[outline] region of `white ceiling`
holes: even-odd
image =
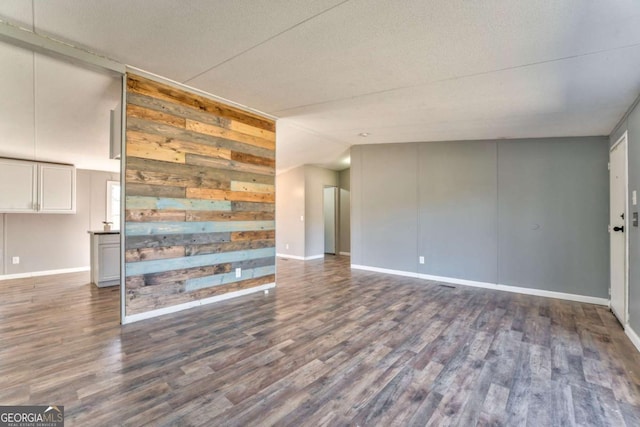
[[[3,0],[0,4],[0,17],[38,32],[263,111],[278,117],[278,171],[308,163],[344,168],[344,154],[352,144],[444,140],[595,135],[608,135],[640,91],[640,2],[633,0],[538,0],[526,1],[500,0],[405,0],[399,3],[382,0],[240,0],[230,1],[192,0],[188,3],[171,0],[49,0],[45,1]],[[366,139],[357,135],[363,131],[371,134]]]

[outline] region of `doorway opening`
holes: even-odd
[[[338,213],[337,209],[338,203],[338,189],[334,186],[327,187],[324,187],[323,200],[324,226],[324,253],[334,255],[337,253],[337,243],[338,229],[337,225],[338,221]]]

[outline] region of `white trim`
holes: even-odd
[[[418,278],[418,275],[419,274],[405,271],[388,269],[376,267],[367,266],[354,264],[350,264],[352,269],[356,269],[369,271],[381,273],[390,274],[414,278]]]
[[[339,252],[339,255],[348,256],[352,255],[349,253],[351,252]]]
[[[87,266],[85,267],[81,267],[71,268],[52,270],[41,271],[26,273],[10,274],[4,275],[0,275],[0,281],[5,280],[27,278],[53,275],[71,273],[89,271],[91,267]]]
[[[305,259],[304,257],[286,254],[276,253],[276,257],[285,258],[289,259],[300,260],[304,261]]]
[[[625,333],[634,345],[639,352],[640,350],[640,338],[636,333],[631,327],[628,323],[624,329]]]
[[[605,298],[594,297],[560,292],[521,287],[462,279],[422,274],[410,272],[372,267],[352,264],[350,268],[370,271],[397,275],[434,281],[482,288],[501,291],[552,298],[608,306],[610,301]]]
[[[125,65],[111,59],[77,47],[68,43],[62,42],[53,38],[34,33],[33,31],[13,25],[0,19],[0,40],[40,53],[56,57],[60,57],[77,65],[88,66],[119,75],[124,74],[126,69]]]
[[[286,254],[277,253],[276,255],[277,257],[291,259],[304,261],[313,260],[317,259],[324,258],[324,254],[320,255],[316,255],[308,257],[304,257]]]
[[[160,83],[168,84],[168,85],[179,89],[188,91],[193,93],[244,111],[250,113],[254,114],[266,119],[276,121],[278,117],[244,105],[219,96],[206,92],[202,90],[185,84],[153,73],[130,65],[126,65],[126,71],[130,72]]]
[[[277,284],[271,283],[251,288],[224,294],[173,306],[128,316],[124,316],[122,320],[122,324],[127,324],[168,314],[177,312],[196,307],[222,301],[274,288]]]

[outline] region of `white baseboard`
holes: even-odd
[[[275,287],[276,283],[267,284],[251,288],[228,293],[182,304],[128,316],[124,316],[122,320],[122,324],[127,324],[164,315],[181,311],[191,308],[209,304],[251,294],[256,292],[265,291]]]
[[[339,255],[348,256],[352,255],[349,253],[351,252],[339,252]]]
[[[429,275],[403,271],[379,268],[352,264],[351,268],[371,271],[417,278],[434,281],[482,288],[509,292],[530,295],[561,299],[566,300],[608,306],[610,301],[605,298],[601,298],[560,292],[521,287],[499,284],[446,277]]]
[[[287,254],[276,253],[276,257],[291,259],[300,260],[305,260],[305,258],[300,256],[291,255]]]
[[[51,270],[23,273],[14,274],[0,275],[0,281],[5,280],[27,278],[54,275],[60,274],[80,272],[89,271],[91,267],[87,266],[85,267],[81,267]]]
[[[324,258],[324,254],[311,256],[309,257],[304,257],[292,255],[277,253],[276,256],[282,258],[292,259],[305,261],[317,259]]]
[[[640,351],[640,338],[636,333],[631,327],[628,323],[624,329],[626,335],[627,335],[638,351]]]
[[[418,278],[418,275],[419,274],[405,271],[388,269],[384,268],[375,267],[351,264],[351,269],[356,269],[369,271],[383,273],[396,275],[415,278]]]

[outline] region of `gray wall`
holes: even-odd
[[[520,140],[444,142],[357,146],[352,149],[351,181],[352,189],[352,263],[415,273],[607,298],[609,277],[608,254],[608,150],[606,137],[581,137]],[[425,256],[425,265],[418,264],[418,256]]]
[[[340,253],[350,253],[350,236],[351,232],[350,221],[350,169],[346,169],[339,172],[339,234],[338,249]]]
[[[640,107],[637,107],[637,100],[626,116],[612,133],[610,140],[611,145],[615,143],[625,131],[628,131],[628,167],[629,189],[629,216],[631,216],[631,212],[638,212],[638,206],[633,206],[631,200],[631,194],[634,190],[640,193]],[[640,333],[640,235],[639,228],[630,226],[628,231],[629,247],[629,322],[632,328],[636,333]]]
[[[335,171],[314,166],[304,166],[305,204],[305,257],[319,256],[324,254],[324,215],[323,211],[324,187],[329,186],[338,186],[338,173]]]
[[[119,180],[119,174],[97,171],[77,170],[77,214],[4,214],[5,228],[6,232],[3,237],[2,243],[6,250],[4,254],[4,274],[14,274],[83,267],[89,267],[89,236],[86,232],[91,229],[102,230],[102,222],[105,218],[106,208],[106,180]],[[10,264],[13,256],[20,256],[20,264],[16,265]]]
[[[418,273],[497,283],[497,192],[496,179],[497,145],[493,142],[441,142],[418,145],[419,170],[418,174],[419,222],[419,256],[425,256],[425,265],[419,265]]]
[[[608,298],[609,278],[608,210],[609,202],[608,175],[608,147],[604,138],[565,138],[559,143],[555,140],[527,140],[499,143],[498,187],[499,191],[499,283],[541,289]]]
[[[305,215],[305,167],[299,167],[276,176],[276,253],[301,257],[305,257],[305,229],[304,222],[300,220],[300,217]],[[285,248],[288,243],[289,249]]]
[[[405,271],[416,272],[417,265],[418,229],[418,216],[417,183],[418,163],[417,156],[418,144],[380,144],[353,147],[351,152],[352,220],[351,263],[359,265],[364,265]]]

